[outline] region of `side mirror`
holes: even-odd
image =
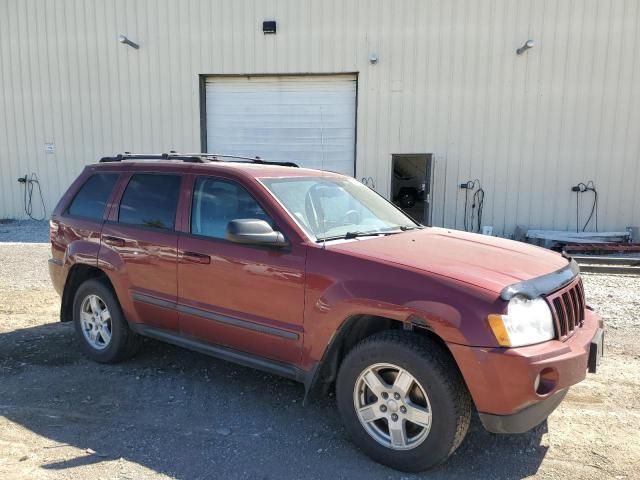
[[[237,243],[253,245],[260,245],[278,247],[284,247],[289,245],[281,232],[274,231],[273,229],[266,221],[257,219],[237,219],[229,222],[226,229],[226,239],[233,242]]]

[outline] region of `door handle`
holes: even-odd
[[[180,253],[180,260],[186,263],[211,264],[211,256],[194,252],[184,251]]]
[[[102,237],[102,241],[106,244],[111,246],[120,247],[124,247],[125,245],[125,240],[121,238],[107,235],[103,235]]]

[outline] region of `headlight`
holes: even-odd
[[[506,315],[489,315],[488,319],[490,326],[500,345],[507,347],[515,347],[536,344],[552,339],[555,335],[552,314],[545,300],[541,298],[530,300],[521,296],[515,296],[509,302]]]

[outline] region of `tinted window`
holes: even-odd
[[[196,178],[193,196],[191,219],[191,233],[217,238],[225,238],[227,224],[233,219],[263,219],[273,226],[273,222],[256,201],[244,188],[233,182],[204,177]]]
[[[155,228],[170,229],[174,228],[175,219],[180,187],[180,176],[155,174],[135,174],[131,179],[123,195],[119,210],[119,222],[128,224],[139,225]]]
[[[67,210],[70,215],[90,218],[95,219],[102,219],[107,201],[118,178],[118,174],[95,174],[88,179],[78,192]]]

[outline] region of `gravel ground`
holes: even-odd
[[[444,479],[493,478],[640,479],[640,350],[639,337],[640,277],[584,275],[587,299],[607,320],[605,357],[600,371],[574,388],[549,420],[527,434],[502,436],[485,433],[476,417],[464,443],[446,465],[420,476],[402,474],[373,463],[348,441],[331,398],[302,407],[303,388],[293,382],[150,340],[136,358],[118,365],[100,365],[86,360],[75,347],[71,325],[58,323],[59,299],[47,281],[47,244],[13,244],[0,242],[0,479],[168,478],[419,478]],[[28,225],[34,238],[46,237],[46,223]],[[16,239],[5,233],[5,242]]]
[[[48,242],[49,235],[48,228],[48,221],[24,220],[0,220],[0,243],[44,243]]]

